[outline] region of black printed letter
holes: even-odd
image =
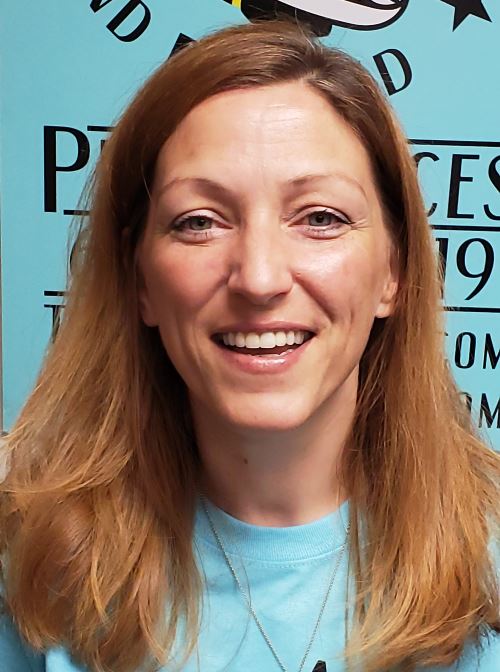
[[[403,90],[408,87],[412,80],[412,72],[410,64],[402,52],[396,49],[388,49],[375,55],[373,58],[382,78],[384,84],[389,95],[392,95]],[[394,81],[389,72],[384,56],[388,54],[392,55],[400,65],[404,76],[403,84],[398,87],[395,86]]]

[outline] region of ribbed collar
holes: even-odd
[[[318,519],[305,524],[285,527],[270,527],[253,525],[235,518],[206,499],[209,513],[228,553],[252,560],[275,562],[284,562],[310,560],[333,552],[344,543],[348,521],[348,499],[338,509]],[[196,538],[220,550],[198,497],[196,509],[194,534]]]

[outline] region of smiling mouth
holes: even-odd
[[[239,354],[243,354],[255,356],[278,355],[283,355],[287,353],[300,348],[315,336],[310,332],[306,334],[306,335],[302,344],[296,344],[290,345],[286,344],[282,346],[276,346],[272,348],[264,348],[260,347],[256,348],[251,348],[226,345],[222,339],[222,334],[214,334],[211,338],[214,343],[223,349],[232,351]]]

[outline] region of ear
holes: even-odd
[[[390,316],[394,311],[396,304],[397,294],[399,286],[399,255],[392,245],[391,247],[390,254],[389,267],[387,271],[379,303],[374,317],[383,318]]]
[[[147,285],[141,266],[141,246],[139,243],[133,255],[132,260],[133,267],[131,271],[134,275],[138,306],[139,312],[143,322],[148,326],[152,327],[157,326],[158,323],[155,316]],[[124,251],[129,243],[130,233],[129,229],[125,228],[122,233],[122,250]]]
[[[137,296],[139,312],[143,321],[146,326],[153,327],[158,326],[158,322],[155,316],[155,313],[146,282],[139,264],[136,263],[135,271]]]

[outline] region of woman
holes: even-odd
[[[37,384],[8,440],[10,463],[2,494],[3,579],[6,611],[0,648],[7,672],[154,669],[214,672],[218,670],[316,670],[452,669],[492,671],[500,653],[497,580],[495,566],[499,457],[476,436],[444,360],[439,281],[432,241],[405,138],[370,75],[350,57],[324,47],[287,22],[230,27],[183,49],[157,70],[129,106],[106,145],[96,173],[90,222],[81,236],[64,320]]]

